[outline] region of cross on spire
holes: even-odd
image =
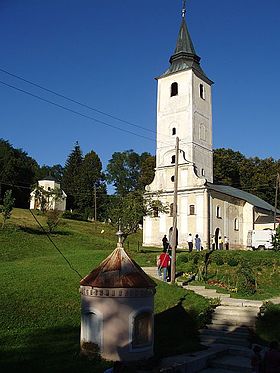
[[[182,9],[182,18],[185,18],[186,10],[186,0],[183,0]]]

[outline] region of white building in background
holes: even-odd
[[[60,183],[56,182],[52,176],[48,176],[43,179],[38,181],[38,188],[34,189],[30,194],[30,209],[36,209],[41,210],[41,200],[38,196],[39,190],[41,187],[46,192],[46,196],[47,200],[46,207],[47,210],[51,210],[66,211],[66,202],[67,196],[65,192],[61,190]],[[56,191],[60,192],[61,195],[58,199]]]
[[[170,212],[166,214],[159,213],[155,210],[154,216],[145,216],[143,227],[143,245],[148,246],[161,246],[163,234],[171,235],[172,225],[175,166],[175,147],[176,137],[179,138],[178,181],[177,225],[178,247],[187,247],[187,237],[190,233],[199,235],[202,241],[202,247],[208,248],[213,235],[217,246],[219,237],[227,237],[231,248],[238,247],[246,247],[248,230],[273,228],[274,216],[274,207],[254,195],[229,186],[213,185],[212,107],[211,87],[213,83],[206,75],[200,65],[200,60],[195,51],[185,20],[184,12],[174,53],[170,59],[170,67],[158,79],[157,114],[157,141],[155,177],[152,183],[146,187],[146,195],[156,198],[158,194],[161,201],[170,206]]]

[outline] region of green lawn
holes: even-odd
[[[98,361],[89,361],[79,356],[80,298],[78,290],[80,277],[73,271],[40,229],[28,210],[15,209],[6,229],[0,231],[0,269],[2,284],[0,294],[1,313],[0,330],[0,345],[1,359],[0,364],[2,371],[9,372],[15,371],[22,372],[85,372],[90,370],[96,373],[103,372],[105,367],[110,366],[110,362]],[[157,357],[195,350],[200,348],[197,330],[211,314],[212,308],[208,300],[177,287],[162,283],[158,283],[155,301],[155,352]],[[117,238],[113,229],[106,224],[81,222],[63,219],[62,224],[52,238],[59,249],[67,258],[75,270],[83,276],[87,274],[101,262],[115,247]],[[129,238],[129,254],[142,266],[154,266],[158,249],[140,249],[141,237],[139,233]],[[38,218],[45,227],[45,218],[38,214]]]

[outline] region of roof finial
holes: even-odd
[[[122,248],[123,246],[123,232],[121,230],[121,222],[119,218],[119,229],[117,233],[115,234],[118,236],[118,240],[117,247]]]
[[[182,18],[185,18],[186,10],[186,0],[183,0],[182,9]]]

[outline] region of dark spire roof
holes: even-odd
[[[206,75],[203,71],[200,65],[200,57],[196,53],[191,37],[189,33],[185,19],[185,12],[183,11],[182,21],[177,39],[176,45],[174,53],[170,58],[169,63],[170,61],[170,66],[166,72],[160,76],[161,77],[184,70],[193,69],[202,79],[206,79],[208,83],[212,84],[212,81],[208,79]]]

